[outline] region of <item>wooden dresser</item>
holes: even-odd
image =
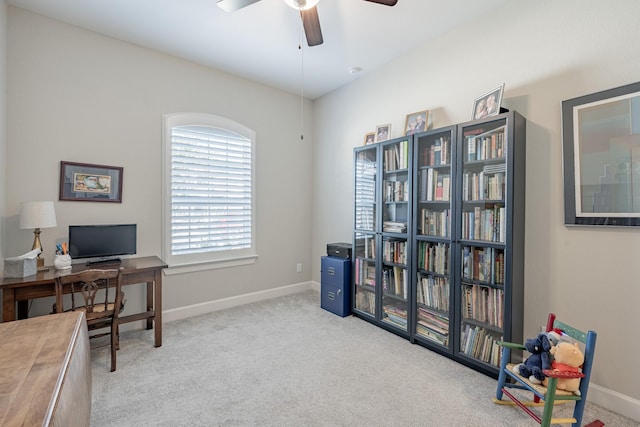
[[[33,318],[0,324],[0,426],[53,426],[80,427],[89,426],[91,409],[91,368],[89,342],[86,321],[82,312],[70,312]]]

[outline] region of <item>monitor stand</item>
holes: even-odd
[[[109,264],[119,264],[121,263],[121,259],[116,257],[117,258],[110,258],[98,260],[90,261],[89,260],[86,264],[87,266],[91,266]]]

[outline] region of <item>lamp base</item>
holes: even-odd
[[[37,264],[36,262],[37,271],[45,271],[49,269],[49,267],[45,266],[44,263],[44,259],[39,257],[37,257]]]

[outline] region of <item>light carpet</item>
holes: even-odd
[[[467,426],[532,426],[537,425],[520,410],[491,403],[497,385],[495,380],[353,316],[342,318],[320,308],[318,291],[307,291],[294,295],[255,303],[164,324],[162,347],[153,348],[153,331],[130,331],[122,334],[117,372],[110,373],[108,348],[92,349],[93,383],[92,426]],[[584,421],[602,420],[606,426],[626,427],[640,424],[588,402]]]

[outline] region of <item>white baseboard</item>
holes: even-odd
[[[296,284],[236,296],[192,305],[173,309],[163,310],[163,323],[221,310],[260,301],[289,295],[312,289],[320,291],[320,285],[314,282],[304,282]]]
[[[592,382],[589,386],[589,388],[587,400],[595,404],[639,422],[640,422],[640,400],[635,399],[610,389],[597,385]]]

